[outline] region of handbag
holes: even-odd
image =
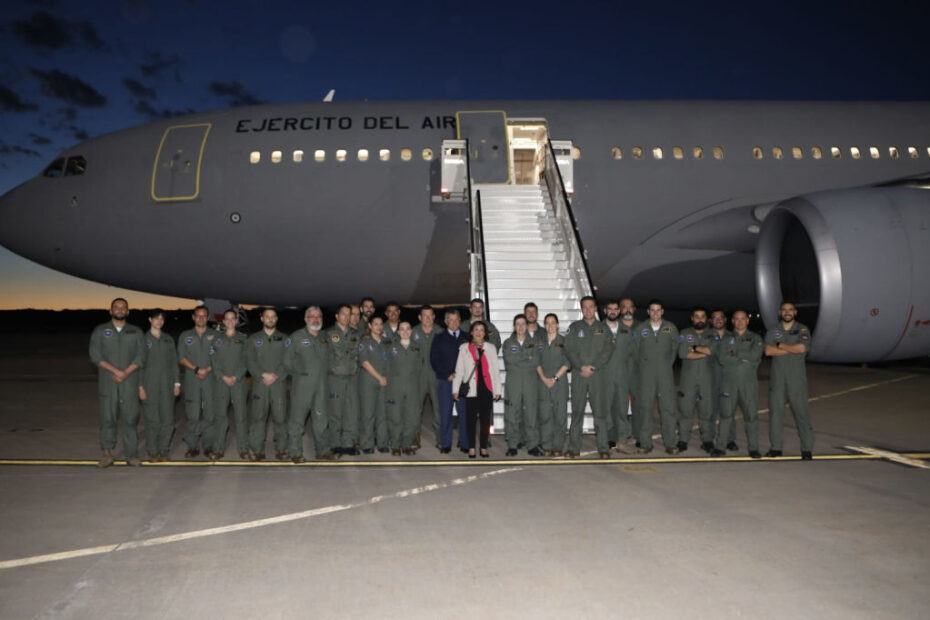
[[[467,398],[468,394],[470,390],[470,383],[471,379],[480,363],[483,353],[483,349],[478,349],[478,359],[475,364],[472,371],[467,380],[462,383],[459,388],[458,393],[459,398]]]

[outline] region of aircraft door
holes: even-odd
[[[152,174],[151,197],[155,202],[195,200],[200,195],[200,173],[204,147],[212,124],[202,123],[169,127],[163,135],[156,156]]]
[[[464,111],[456,113],[458,138],[468,140],[469,152],[469,164],[472,181],[477,184],[508,184],[511,178],[510,169],[506,114],[501,110],[494,111]]]

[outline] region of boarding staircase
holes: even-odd
[[[572,322],[581,319],[580,298],[593,294],[583,249],[551,141],[546,148],[546,165],[538,185],[492,184],[469,184],[472,232],[471,273],[472,297],[485,299],[489,318],[501,332],[502,341],[511,336],[513,317],[523,312],[524,304],[531,301],[538,305],[540,326],[548,312],[557,314],[563,335]],[[501,433],[504,427],[504,402],[497,401],[494,411],[494,433]],[[593,432],[593,420],[589,407],[585,413],[584,432]],[[538,335],[544,338],[544,330]]]

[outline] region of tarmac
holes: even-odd
[[[930,484],[930,364],[915,362],[872,367],[808,365],[816,443],[813,462],[800,461],[797,435],[788,412],[784,458],[748,459],[741,420],[737,426],[740,451],[713,460],[698,449],[696,433],[687,452],[668,458],[662,452],[597,460],[592,437],[585,437],[585,459],[505,458],[503,438],[497,438],[487,460],[438,453],[428,421],[423,426],[423,448],[415,457],[363,456],[305,464],[240,462],[231,446],[224,461],[184,460],[180,432],[175,433],[171,463],[127,467],[123,461],[104,471],[93,466],[98,457],[95,371],[87,359],[87,333],[7,333],[0,355],[0,618],[173,618],[186,617],[337,618],[370,614],[386,618],[566,618],[598,616],[612,618],[925,618],[930,607]],[[767,363],[760,368],[761,447],[768,449]]]

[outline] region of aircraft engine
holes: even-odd
[[[896,187],[829,191],[801,196],[779,203],[769,211],[762,224],[756,254],[756,278],[760,310],[767,326],[776,323],[781,299],[794,301],[799,309],[798,320],[813,329],[811,360],[833,362],[860,362],[908,358],[930,354],[930,190]]]

